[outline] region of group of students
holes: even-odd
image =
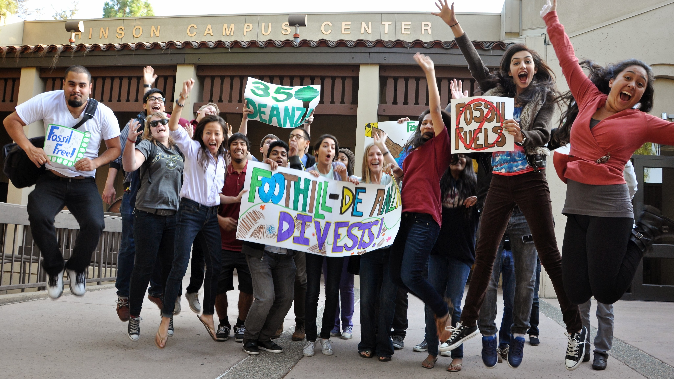
[[[403,342],[391,333],[402,292],[415,295],[425,303],[425,340],[414,349],[429,351],[421,366],[433,369],[441,352],[452,356],[448,372],[462,370],[462,343],[482,332],[484,364],[492,368],[500,356],[514,369],[522,364],[525,335],[539,336],[529,325],[541,267],[545,268],[556,292],[568,333],[565,367],[573,371],[587,355],[588,323],[579,310],[593,295],[605,311],[625,293],[645,252],[674,222],[648,206],[636,223],[623,172],[633,152],[646,141],[674,145],[674,124],[648,114],[653,104],[653,75],[649,66],[635,58],[607,67],[578,61],[556,13],[556,0],[545,5],[541,13],[570,91],[560,97],[550,68],[535,51],[517,43],[505,51],[500,66],[492,72],[485,66],[446,0],[439,0],[437,15],[450,27],[476,81],[486,96],[514,97],[514,117],[502,126],[516,142],[513,152],[450,154],[449,107],[443,112],[432,59],[419,53],[413,56],[427,78],[429,109],[420,115],[418,127],[403,148],[404,161],[399,165],[386,146],[387,134],[375,128],[358,173],[353,152],[340,148],[337,138],[327,133],[313,140],[315,157],[308,154],[311,122],[291,130],[288,143],[267,134],[259,144],[264,163],[304,171],[329,180],[386,185],[395,179],[401,186],[402,218],[398,234],[392,246],[365,253],[360,259],[323,256],[236,240],[236,228],[251,146],[246,134],[249,110],[245,104],[239,133],[233,133],[214,104],[204,105],[192,123],[180,118],[195,81],[184,81],[172,115],[165,114],[163,92],[150,86],[156,77],[151,67],[144,68],[144,110],[120,132],[112,112],[103,105],[83,128],[94,136],[83,159],[70,168],[49,163],[43,150],[32,145],[21,129],[37,119],[68,127],[82,117],[91,88],[91,75],[82,66],[67,69],[64,90],[42,94],[21,105],[3,122],[10,135],[39,167],[47,162],[48,173],[41,177],[29,198],[28,211],[34,235],[43,254],[49,295],[56,300],[63,291],[63,268],[70,274],[72,293],[82,296],[85,291],[84,271],[103,228],[102,210],[97,210],[93,169],[112,161],[103,197],[107,201],[114,199],[114,176],[123,168],[127,185],[122,204],[123,232],[117,279],[117,312],[131,340],[138,341],[144,294],[161,308],[161,320],[153,341],[162,349],[174,333],[173,318],[180,310],[183,277],[192,256],[191,279],[184,296],[213,341],[225,341],[232,328],[227,317],[227,291],[233,290],[233,271],[237,270],[240,293],[234,335],[248,354],[284,351],[275,341],[283,329],[283,320],[294,302],[296,324],[292,339],[304,342],[304,356],[314,356],[317,341],[323,354],[333,354],[331,337],[352,338],[353,273],[361,278],[361,336],[357,354],[387,363]],[[562,256],[557,248],[548,186],[544,170],[548,148],[567,146],[568,154],[554,153],[555,170],[568,187],[563,213],[567,216]],[[497,338],[494,324],[496,287],[503,262],[503,236],[508,233],[514,273],[510,332]],[[52,217],[66,205],[82,225],[71,259],[65,264],[56,244]],[[321,329],[317,330],[321,272],[325,278],[325,303]],[[552,129],[554,108],[561,100],[566,109],[558,129]],[[451,83],[453,97],[465,96],[458,82]],[[461,304],[471,267],[472,275],[465,303]],[[104,139],[108,150],[98,157],[98,144]],[[475,158],[480,168],[476,177],[471,159]],[[203,301],[197,296],[203,282]]]

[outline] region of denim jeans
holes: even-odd
[[[427,304],[436,316],[443,317],[448,314],[448,307],[441,295],[437,292],[424,276],[430,254],[438,235],[440,228],[431,215],[427,214],[404,212],[402,216],[400,229],[391,249],[390,262],[390,270],[391,278],[395,284],[404,288]]]
[[[135,227],[134,236],[136,241],[135,252],[135,259],[130,284],[130,294],[129,298],[130,314],[134,316],[140,316],[145,292],[151,277],[157,266],[161,267],[162,283],[165,283],[172,266],[174,249],[176,224],[176,215],[168,216],[161,216],[139,210],[135,210]],[[159,264],[156,263],[159,256]]]
[[[320,280],[324,256],[308,253],[306,255],[307,291],[305,305],[305,329],[307,341],[316,341],[317,335],[317,313],[320,290]],[[325,303],[320,334],[321,338],[326,339],[330,338],[330,332],[334,325],[334,316],[339,300],[339,285],[344,259],[343,257],[329,257],[327,260],[327,275],[325,279],[326,286]]]
[[[535,276],[534,296],[533,298],[530,319],[530,327],[527,334],[532,335],[539,336],[539,330],[538,328],[539,324],[539,294],[540,282],[541,264],[539,259],[537,259],[537,264]],[[582,316],[582,308],[581,311],[581,318]],[[589,327],[588,329],[588,335],[589,333]]]
[[[428,271],[428,280],[437,292],[444,295],[444,297],[450,300],[450,309],[453,327],[460,320],[461,314],[461,304],[464,290],[471,266],[458,260],[442,255],[431,255],[429,260]],[[426,304],[426,333],[425,337],[428,344],[428,354],[437,357],[439,344],[436,325],[433,315],[430,311],[430,307]],[[463,345],[451,351],[451,358],[463,358]]]
[[[353,323],[352,320],[354,312],[354,304],[355,300],[354,295],[354,275],[348,272],[348,267],[349,257],[345,257],[339,285],[340,303],[338,303],[335,315],[333,330],[338,331],[343,330],[347,327],[353,327]],[[327,267],[326,258],[323,264],[323,274],[325,278],[327,275]]]
[[[78,179],[61,178],[48,171],[38,178],[34,189],[28,196],[27,210],[32,234],[35,243],[40,250],[43,259],[42,266],[49,275],[54,276],[61,272],[64,268],[80,273],[85,272],[91,261],[92,255],[96,248],[105,225],[101,197],[93,177]],[[77,234],[72,254],[64,265],[64,258],[60,250],[54,225],[55,217],[66,206],[78,222],[80,229]]]
[[[408,293],[404,288],[397,287],[397,294],[395,302],[395,310],[392,327],[391,334],[393,336],[400,336],[404,339],[406,336],[406,331],[408,327],[408,319],[407,315],[408,309]]]
[[[525,334],[529,328],[529,319],[534,290],[537,253],[533,242],[530,237],[532,233],[522,212],[515,208],[506,227],[506,232],[509,236],[511,252],[503,249],[503,239],[499,246],[488,288],[485,294],[485,299],[480,310],[479,327],[483,335],[496,335],[496,329],[495,325],[497,293],[499,274],[503,272],[503,294],[505,307],[499,335],[501,343],[509,343],[511,333]]]
[[[614,323],[613,304],[604,304],[597,301],[596,315],[598,324],[598,331],[594,340],[595,352],[606,356],[612,347]],[[589,352],[590,342],[590,320],[591,300],[588,300],[587,302],[579,306],[583,322],[583,326],[587,327],[586,348],[585,352]]]
[[[493,175],[482,214],[479,230],[480,237],[477,242],[475,264],[462,315],[462,322],[466,325],[475,325],[489,284],[496,254],[503,235],[508,225],[513,208],[517,205],[526,219],[531,231],[536,249],[542,264],[550,278],[559,302],[567,332],[574,333],[582,330],[582,323],[577,305],[572,303],[566,293],[562,273],[562,257],[559,252],[554,231],[550,195],[544,172],[531,172],[513,176]],[[524,273],[518,274],[519,261],[518,256],[514,254],[516,270],[516,297],[519,287],[522,291],[527,290],[533,294],[532,279],[535,263],[531,265],[528,279]],[[528,325],[516,320],[525,312],[527,320],[530,312],[531,300],[525,306],[526,312],[522,311],[523,304],[515,304],[514,310],[515,326],[512,333],[526,333]],[[513,238],[515,243],[518,238]]]
[[[135,254],[136,249],[134,241],[134,206],[135,194],[131,191],[137,191],[138,187],[132,185],[129,191],[124,192],[120,209],[122,220],[122,232],[120,249],[118,254],[117,271],[117,275],[115,283],[117,290],[117,295],[121,297],[130,297],[130,292],[129,288],[134,266]],[[162,296],[163,292],[163,287],[165,283],[162,279],[161,265],[157,265],[153,270],[150,280],[150,286],[148,293],[153,296],[158,297]]]
[[[369,252],[361,256],[360,269],[360,285],[361,291],[360,308],[361,340],[358,345],[358,351],[371,350],[377,357],[389,357],[393,355],[394,350],[390,336],[390,332],[393,321],[395,309],[395,303],[399,288],[391,281],[389,271],[389,264],[390,248],[385,248]]]
[[[166,283],[162,313],[164,317],[172,317],[176,299],[180,291],[180,287],[189,261],[191,247],[196,240],[205,247],[204,256],[207,269],[204,282],[203,315],[214,315],[214,304],[221,264],[221,246],[220,229],[217,219],[218,206],[206,206],[186,198],[182,198],[177,216],[174,250],[174,257],[171,270]]]
[[[265,251],[260,259],[245,253],[249,246],[244,244],[243,251],[251,273],[254,300],[245,321],[244,341],[269,341],[281,325],[285,316],[292,305],[294,288],[294,281],[296,269],[292,255],[278,254]]]
[[[191,268],[191,272],[189,284],[185,292],[188,293],[198,293],[201,288],[203,284],[205,273],[205,269],[204,248],[199,241],[195,241],[192,247]]]

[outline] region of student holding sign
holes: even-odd
[[[43,266],[48,276],[48,294],[53,299],[59,298],[63,291],[63,269],[67,270],[71,281],[70,288],[73,294],[80,296],[85,294],[86,271],[105,225],[101,198],[95,180],[95,169],[112,161],[120,154],[119,125],[114,113],[106,106],[99,103],[92,118],[84,114],[92,88],[91,75],[84,66],[71,66],[66,71],[62,90],[53,91],[40,94],[17,106],[15,111],[4,120],[4,125],[10,137],[21,147],[36,166],[46,165],[47,172],[38,177],[34,190],[29,195],[27,208],[33,237],[43,257]],[[80,229],[70,258],[66,264],[60,251],[54,226],[54,218],[66,206],[78,221]],[[23,126],[40,120],[44,121],[46,140],[44,149],[35,147],[24,134]],[[99,157],[98,153],[101,140],[105,142],[107,150]],[[77,130],[71,129],[85,117],[89,117]],[[52,150],[48,151],[48,140],[53,140]],[[84,133],[85,137],[77,139],[74,134]],[[72,159],[81,154],[82,158]]]
[[[441,351],[451,350],[478,334],[477,319],[490,278],[497,250],[514,206],[518,206],[528,221],[541,262],[552,282],[560,304],[569,337],[569,352],[580,341],[584,341],[586,331],[583,327],[577,305],[571,303],[566,295],[562,281],[561,256],[557,247],[548,186],[543,168],[547,151],[542,147],[549,139],[556,91],[552,72],[536,52],[519,43],[509,47],[503,56],[499,69],[491,73],[481,60],[476,50],[456,19],[453,6],[449,7],[446,0],[442,0],[436,5],[441,12],[434,14],[440,17],[449,25],[464,56],[468,62],[471,73],[487,96],[513,97],[515,104],[514,119],[504,121],[504,127],[514,138],[517,145],[515,151],[492,153],[493,176],[484,207],[476,249],[476,261],[460,324],[453,330],[451,338],[440,347]],[[530,270],[516,272],[517,287],[525,284],[529,299],[525,304],[515,304],[516,318],[507,362],[512,367],[518,367],[523,359],[524,336],[529,327],[528,319],[534,290],[529,285],[536,261],[532,258]],[[579,354],[566,355],[565,361],[567,369],[574,369],[581,362],[582,350]]]

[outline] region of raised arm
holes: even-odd
[[[440,98],[439,92],[435,75],[434,64],[431,58],[417,52],[414,56],[415,61],[416,61],[425,73],[428,86],[429,96],[429,106],[432,119],[435,136],[439,135],[445,128],[441,113]]]
[[[244,100],[244,104],[242,112],[242,120],[238,132],[242,134],[247,135],[247,127],[248,115],[254,113],[253,109],[248,107],[247,100]]]
[[[143,87],[141,90],[141,97],[144,97],[145,93],[151,89],[153,85],[157,78],[157,76],[154,72],[154,71],[153,67],[149,66],[147,66],[143,68]]]
[[[377,146],[382,153],[383,154],[384,162],[391,165],[391,169],[393,170],[399,166],[388,149],[385,144],[388,138],[388,136],[386,132],[382,130],[377,128],[372,128],[372,136],[374,145]]]
[[[169,118],[169,131],[176,131],[180,127],[179,122],[180,118],[185,102],[189,95],[194,85],[194,79],[189,79],[184,82],[178,99],[176,102],[176,106],[173,110],[172,117]]]
[[[143,133],[143,127],[139,128],[139,122],[134,119],[129,123],[130,130],[127,138],[125,142],[125,147],[122,159],[123,167],[126,172],[132,172],[138,169],[142,165],[145,160],[145,156],[139,151],[135,150],[135,142],[138,136]]]

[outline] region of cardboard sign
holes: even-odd
[[[47,131],[45,138],[44,150],[49,159],[52,163],[56,163],[71,167],[79,160],[84,157],[90,138],[90,133],[58,125],[50,124]]]
[[[349,182],[328,180],[322,177],[317,178],[307,172],[279,167],[276,171],[271,171],[267,164],[249,161],[244,187],[250,191],[242,198],[236,238],[242,240],[334,257],[360,254],[392,245],[399,228],[401,219],[401,201],[399,189],[394,180],[388,185],[361,184],[357,186]]]
[[[514,137],[503,130],[503,121],[513,118],[514,102],[513,98],[499,97],[470,97],[451,100],[452,112],[452,126],[453,132],[452,136],[451,153],[490,152],[514,150]]]
[[[249,77],[245,88],[244,95],[246,101],[249,107],[253,108],[253,113],[248,116],[248,120],[255,120],[272,125],[285,128],[293,128],[301,125],[305,119],[311,115],[318,104],[320,97],[320,85],[313,85],[294,87],[282,86],[269,83],[250,77]]]
[[[380,129],[386,132],[388,136],[386,143],[385,143],[393,158],[397,161],[399,166],[402,167],[402,161],[404,158],[404,154],[402,154],[402,148],[414,134],[417,128],[418,122],[416,121],[408,121],[400,124],[396,121],[389,121],[385,122],[371,123],[366,124],[365,130],[364,149],[371,143],[373,143],[372,132],[372,128]]]

